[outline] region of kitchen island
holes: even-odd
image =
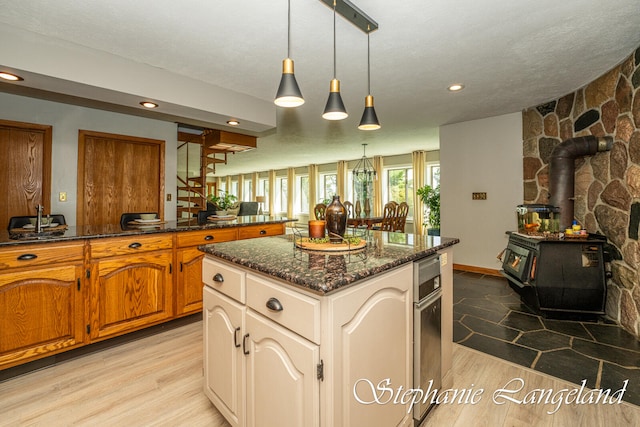
[[[0,230],[0,350],[0,370],[51,356],[48,360],[39,362],[38,366],[56,362],[54,355],[202,311],[202,260],[205,255],[196,248],[201,244],[284,234],[286,223],[295,219],[261,216],[241,216],[234,220],[199,223],[195,219],[134,225],[113,224],[62,228],[55,232],[31,233],[22,231],[17,240],[6,230]]]
[[[199,246],[208,255],[203,262],[204,300],[204,392],[232,425],[240,426],[260,424],[285,426],[412,425],[411,396],[404,393],[413,386],[413,261],[440,254],[442,295],[442,372],[447,385],[451,363],[452,341],[452,281],[453,247],[459,239],[374,231],[365,233],[366,246],[358,250],[339,252],[322,252],[299,249],[295,243],[299,236],[289,235],[250,241],[239,241]]]

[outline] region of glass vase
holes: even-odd
[[[325,217],[327,232],[331,243],[338,243],[342,242],[342,238],[344,235],[346,229],[347,217],[346,208],[341,204],[339,196],[333,196],[333,200],[327,207],[325,211]]]

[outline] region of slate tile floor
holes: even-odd
[[[577,320],[559,320],[547,318],[536,314],[521,302],[518,294],[512,290],[504,278],[467,272],[456,271],[454,275],[454,342],[500,358],[580,385],[583,379],[587,380],[586,387],[593,388],[617,390],[621,388],[625,379],[629,380],[623,400],[640,406],[640,342],[632,335],[616,325],[603,319]]]

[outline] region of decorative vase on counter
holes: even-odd
[[[340,243],[344,234],[346,229],[347,217],[346,209],[340,201],[340,197],[336,195],[337,196],[333,196],[333,200],[327,207],[325,211],[325,217],[327,232],[331,243]]]

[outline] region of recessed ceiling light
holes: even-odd
[[[17,75],[11,73],[5,72],[0,72],[0,78],[5,80],[12,81],[20,81],[24,80],[23,78]]]
[[[234,119],[231,119],[226,122],[226,123],[231,126],[237,126],[241,123],[239,121]]]
[[[159,105],[153,102],[147,101],[142,101],[144,102],[140,102],[140,106],[141,104],[143,107],[151,109],[159,107],[157,106]]]
[[[451,84],[447,89],[452,92],[457,92],[462,90],[463,88],[464,90],[464,85],[462,84]]]

